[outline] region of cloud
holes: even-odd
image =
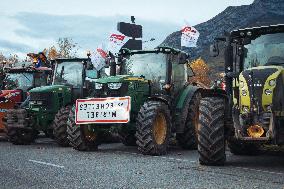
[[[0,48],[6,51],[9,50],[13,53],[14,52],[22,53],[26,53],[32,50],[33,49],[29,46],[21,43],[13,42],[12,42],[5,40],[0,39]]]
[[[30,51],[39,51],[55,43],[60,38],[66,37],[71,38],[83,49],[81,50],[92,50],[105,41],[110,32],[116,30],[117,22],[122,21],[129,22],[130,18],[127,16],[105,16],[101,17],[82,15],[58,15],[22,12],[15,15],[7,16],[7,19],[13,20],[15,23],[15,27],[12,31],[14,36],[9,39],[10,42],[6,41],[2,44],[0,41],[0,49],[2,47],[13,49],[13,51],[25,52]],[[147,40],[154,37],[156,41],[145,44],[146,47],[154,47],[161,43],[165,38],[166,36],[179,28],[177,25],[165,22],[144,20],[137,18],[136,22],[143,25],[143,40]],[[13,38],[17,38],[21,43],[13,40]],[[5,40],[1,38],[1,30],[0,32],[0,40]]]

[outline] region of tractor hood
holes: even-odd
[[[246,112],[252,108],[250,107],[257,107],[259,112],[265,111],[269,111],[273,105],[275,108],[275,104],[273,104],[274,97],[277,91],[283,91],[283,89],[277,88],[283,85],[284,68],[281,66],[258,66],[245,70],[240,74],[239,78],[240,84],[239,88],[240,92],[240,99],[241,107],[245,108],[240,110],[242,113]]]
[[[97,83],[105,84],[108,83],[118,83],[122,82],[137,81],[148,81],[143,78],[135,76],[123,75],[118,75],[114,76],[111,76],[97,79],[96,82]]]
[[[72,89],[68,86],[62,85],[52,85],[50,86],[46,86],[38,87],[34,88],[29,91],[30,93],[37,92],[52,92],[64,90],[70,90]]]

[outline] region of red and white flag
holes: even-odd
[[[114,54],[120,53],[119,52],[122,47],[127,41],[128,38],[124,35],[121,33],[117,31],[115,32],[110,34],[109,40],[107,48],[107,50],[113,53]]]
[[[107,51],[103,50],[103,48],[102,47],[98,47],[95,51],[91,57],[91,60],[93,65],[96,70],[101,70],[106,64],[107,55],[108,55]]]
[[[197,42],[200,34],[194,27],[190,26],[184,26],[181,31],[182,32],[181,37],[181,46],[188,47],[195,47],[197,46]]]

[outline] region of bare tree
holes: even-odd
[[[59,56],[59,57],[64,58],[71,58],[76,57],[77,51],[77,43],[73,42],[74,41],[70,38],[59,38],[57,42],[57,44],[59,48],[58,52]]]

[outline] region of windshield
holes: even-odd
[[[5,78],[3,82],[4,84],[4,89],[6,90],[23,89],[21,90],[26,91],[33,86],[33,74],[31,73],[8,73]]]
[[[55,73],[54,84],[68,84],[73,86],[74,87],[81,87],[83,82],[82,80],[83,70],[83,64],[80,62],[62,62],[64,63],[57,64],[56,72]]]
[[[166,54],[158,53],[149,53],[147,54],[135,54],[133,55],[128,59],[126,61],[122,71],[121,74],[126,75],[131,75],[144,77],[147,79],[154,81],[165,81],[166,79],[166,70],[167,65],[166,64],[167,60],[167,56]]]
[[[244,67],[245,69],[258,66],[279,65],[280,65],[284,66],[284,33],[278,33],[276,34],[271,34],[263,35],[254,40],[252,40],[251,44],[244,46],[247,50],[247,55],[244,60]]]

